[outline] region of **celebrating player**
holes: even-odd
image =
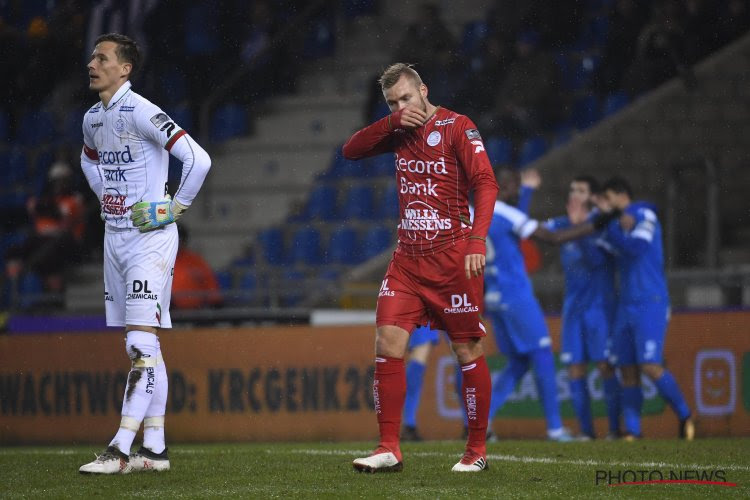
[[[608,363],[610,334],[615,302],[614,257],[605,241],[597,233],[565,244],[561,247],[560,256],[565,277],[565,295],[562,314],[561,361],[568,365],[569,383],[572,404],[578,418],[582,435],[593,438],[594,431],[586,373],[587,362],[595,362],[601,376],[609,421],[609,437],[617,437],[619,433],[619,384],[612,366]],[[598,183],[592,176],[582,175],[573,179],[570,185],[567,207],[568,215],[549,220],[544,224],[551,230],[561,229],[584,222],[594,216],[592,197],[597,195]]]
[[[547,435],[550,440],[569,441],[573,438],[563,426],[558,403],[553,354],[550,339],[542,310],[533,292],[520,249],[519,241],[530,237],[550,243],[562,243],[590,234],[610,221],[614,214],[599,214],[596,219],[553,232],[518,208],[521,183],[527,188],[523,209],[529,204],[528,189],[538,187],[542,179],[535,170],[525,169],[523,173],[502,167],[496,174],[500,184],[499,198],[495,205],[488,240],[485,306],[492,323],[498,346],[508,358],[508,365],[494,382],[489,416],[491,420],[532,364],[540,397],[547,422]]]
[[[173,269],[178,245],[178,230],[174,223],[190,205],[197,194],[211,165],[209,156],[196,142],[158,107],[133,91],[129,80],[138,68],[140,57],[138,46],[128,37],[118,34],[106,34],[98,38],[88,66],[89,88],[97,92],[101,101],[89,109],[83,119],[84,144],[81,156],[81,166],[91,188],[101,202],[101,216],[105,223],[104,252],[104,295],[107,325],[126,328],[125,348],[132,364],[127,380],[119,429],[106,450],[93,461],[80,467],[80,473],[109,474],[127,473],[133,470],[168,470],[170,466],[164,436],[168,378],[157,335],[159,328],[171,328],[169,309]],[[172,201],[166,193],[169,153],[181,160],[183,164],[181,183]],[[134,454],[130,454],[131,444],[142,422],[144,426],[144,445]]]
[[[643,202],[632,202],[632,189],[626,180],[616,177],[606,182],[603,188],[607,204],[624,212],[618,221],[611,221],[604,236],[616,251],[616,260],[620,280],[619,297],[613,330],[613,360],[621,370],[623,386],[621,400],[625,429],[625,439],[631,440],[641,437],[640,416],[643,399],[640,383],[641,373],[645,373],[655,384],[659,393],[670,405],[679,418],[679,436],[692,441],[695,432],[690,410],[673,376],[662,364],[664,341],[670,313],[670,307],[664,269],[660,224],[652,206]]]
[[[386,68],[379,81],[391,114],[354,134],[343,147],[344,157],[358,159],[393,151],[399,192],[400,222],[397,247],[380,288],[376,314],[375,374],[373,392],[381,442],[372,455],[354,460],[356,470],[370,472],[397,471],[403,468],[399,439],[400,424],[406,384],[404,362],[410,331],[430,321],[434,328],[447,331],[463,372],[462,399],[467,412],[469,430],[465,453],[452,471],[481,471],[487,467],[485,438],[490,390],[490,377],[481,342],[486,330],[480,320],[485,259],[485,240],[498,187],[479,133],[470,118],[428,102],[428,89],[416,71],[407,64],[398,63]],[[468,197],[472,189],[477,213],[472,224],[469,216]]]

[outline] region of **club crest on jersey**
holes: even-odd
[[[434,131],[429,134],[429,135],[426,140],[427,144],[434,147],[435,146],[439,144],[441,140],[441,135],[439,131]]]
[[[126,125],[125,120],[122,118],[118,118],[115,122],[114,127],[115,131],[119,133],[121,133],[125,131]]]
[[[476,129],[469,129],[465,130],[466,137],[470,140],[477,139],[481,140],[481,136],[478,130]]]

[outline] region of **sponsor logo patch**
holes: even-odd
[[[157,114],[151,117],[150,120],[154,125],[155,127],[160,128],[166,123],[170,121],[170,118],[164,113],[157,113]]]
[[[457,118],[450,118],[448,119],[442,120],[438,120],[435,122],[435,126],[443,126],[454,123],[456,119]]]

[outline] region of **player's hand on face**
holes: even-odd
[[[612,210],[612,206],[606,197],[598,194],[593,194],[591,198],[593,202],[596,206],[601,212],[608,212]]]
[[[526,168],[521,170],[520,175],[521,181],[521,185],[533,189],[538,189],[541,185],[542,180],[540,175],[537,169],[533,168]]]
[[[628,232],[634,228],[635,224],[635,220],[633,216],[627,213],[623,213],[619,218],[620,224],[623,230]]]
[[[473,277],[477,277],[482,275],[484,271],[485,267],[485,255],[481,254],[470,254],[465,256],[465,271],[467,279],[471,279]]]
[[[427,119],[427,115],[425,111],[413,106],[407,106],[393,114],[397,119],[398,123],[394,123],[394,128],[414,129],[423,125]]]
[[[569,198],[566,205],[567,214],[569,219],[572,224],[577,224],[581,223],[585,221],[587,215],[582,201],[578,199],[574,198]]]

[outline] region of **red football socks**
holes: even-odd
[[[380,431],[380,445],[390,450],[401,460],[399,438],[402,412],[405,399],[406,387],[405,367],[403,359],[383,356],[376,356],[375,363],[375,373],[373,387],[374,404]]]
[[[468,363],[461,365],[462,373],[462,392],[466,414],[468,418],[468,432],[467,451],[471,451],[482,456],[486,456],[486,435],[491,393],[491,382],[489,370],[484,355]]]

